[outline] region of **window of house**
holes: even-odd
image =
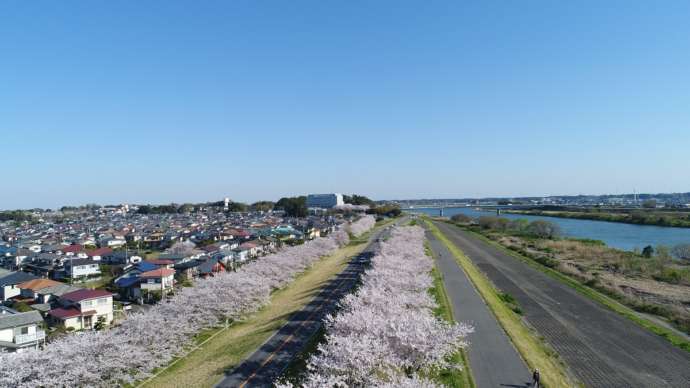
[[[21,334],[28,334],[29,330],[29,328],[27,327],[22,327],[21,330]]]
[[[83,307],[88,307],[92,306],[94,301],[90,300],[86,301],[83,301],[82,304]]]

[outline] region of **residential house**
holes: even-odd
[[[257,244],[256,244],[252,242],[247,242],[240,244],[239,249],[243,250],[248,252],[248,257],[252,258],[257,256],[259,252]]]
[[[37,301],[39,298],[39,292],[45,288],[64,284],[53,280],[40,278],[26,281],[17,285],[20,289],[20,296],[21,298],[31,302]]]
[[[87,257],[83,246],[79,244],[71,244],[73,245],[63,246],[60,251],[66,256],[74,256],[82,258],[86,258]]]
[[[175,263],[175,261],[167,259],[162,259],[158,258],[160,259],[155,259],[145,260],[145,262],[156,266],[159,268],[163,268],[172,269]]]
[[[26,281],[32,280],[38,278],[35,276],[27,273],[21,272],[11,272],[11,273],[0,278],[0,302],[3,302],[13,297],[20,296],[21,290],[17,285]]]
[[[226,272],[226,267],[218,258],[214,258],[206,256],[199,259],[200,264],[198,268],[198,276],[203,277],[213,276],[217,273]]]
[[[19,352],[28,348],[38,348],[40,343],[44,342],[45,338],[45,332],[40,328],[44,320],[38,311],[20,312],[4,307],[0,307],[0,349],[11,352]]]
[[[67,284],[63,283],[58,283],[58,284],[40,289],[36,291],[37,296],[35,301],[38,302],[30,307],[35,308],[39,308],[38,304],[44,304],[48,305],[52,302],[56,301],[62,296],[67,293],[79,290],[80,288]]]
[[[119,294],[126,299],[135,300],[141,297],[140,283],[142,282],[140,275],[146,272],[158,269],[157,265],[142,261],[126,269],[122,275],[115,279],[114,283],[118,288]]]
[[[102,261],[104,258],[113,253],[113,249],[112,249],[108,247],[104,247],[89,251],[86,252],[86,253],[88,257],[92,260],[97,261]]]
[[[140,274],[141,281],[140,288],[147,291],[156,291],[166,293],[172,290],[175,283],[174,280],[175,270],[168,268],[159,268],[154,270],[148,271]]]
[[[79,290],[67,293],[61,296],[59,300],[60,307],[53,309],[48,312],[49,317],[52,324],[76,330],[84,330],[93,329],[100,319],[105,325],[109,325],[113,319],[113,304],[112,293],[102,290],[79,289]]]
[[[75,280],[82,280],[90,278],[100,277],[101,273],[99,262],[88,259],[69,259],[64,262],[65,273],[66,277]]]

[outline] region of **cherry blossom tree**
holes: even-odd
[[[347,204],[339,205],[334,207],[334,210],[338,211],[347,212],[364,212],[370,209],[371,208],[367,205],[357,205],[349,204],[345,203]]]
[[[347,229],[353,236],[358,237],[364,233],[369,230],[374,226],[376,222],[375,218],[371,215],[366,215],[351,223],[347,227]]]
[[[309,268],[322,257],[332,253],[349,241],[348,234],[342,228],[323,238],[318,238],[298,246],[290,247],[247,264],[235,272],[222,273],[195,283],[195,287],[177,289],[173,296],[153,306],[145,312],[132,314],[120,325],[108,330],[76,333],[59,338],[49,343],[45,350],[30,350],[20,353],[0,353],[0,387],[50,387],[83,386],[106,387],[134,382],[150,376],[154,369],[166,365],[175,357],[183,354],[192,344],[193,335],[204,329],[223,324],[228,320],[238,320],[256,311],[270,302],[270,291],[285,287],[300,273]]]
[[[308,373],[304,383],[304,387],[344,386],[408,387],[431,386],[437,385],[424,377],[431,371],[460,366],[449,364],[450,356],[466,345],[465,338],[473,329],[465,324],[450,324],[434,316],[433,309],[437,305],[427,290],[433,285],[430,273],[434,263],[424,252],[424,234],[422,228],[416,227],[394,227],[390,239],[380,244],[379,250],[372,260],[372,266],[362,277],[362,285],[355,293],[347,295],[340,303],[340,313],[325,318],[326,339],[307,363]]]

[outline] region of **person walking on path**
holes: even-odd
[[[533,382],[532,387],[534,388],[538,388],[540,385],[540,373],[538,369],[535,369],[533,373]]]

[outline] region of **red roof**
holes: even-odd
[[[61,308],[57,308],[49,311],[48,314],[52,316],[63,320],[69,318],[78,316],[82,315],[79,309],[72,307],[67,309]]]
[[[248,237],[252,235],[248,232],[243,230],[233,230],[229,232],[231,233],[230,234],[234,236],[244,237]]]
[[[162,268],[154,270],[145,272],[144,272],[140,274],[140,277],[145,278],[157,278],[170,276],[175,274],[175,270],[166,268]]]
[[[78,244],[74,244],[72,245],[66,246],[61,249],[62,252],[65,253],[77,253],[83,251],[83,246]]]
[[[112,296],[113,294],[107,291],[101,290],[82,289],[64,294],[59,298],[69,300],[75,302],[79,302],[79,301],[97,298]]]
[[[114,251],[110,248],[105,247],[97,249],[90,251],[88,251],[87,254],[90,257],[97,256],[101,256],[109,254],[113,252]]]

